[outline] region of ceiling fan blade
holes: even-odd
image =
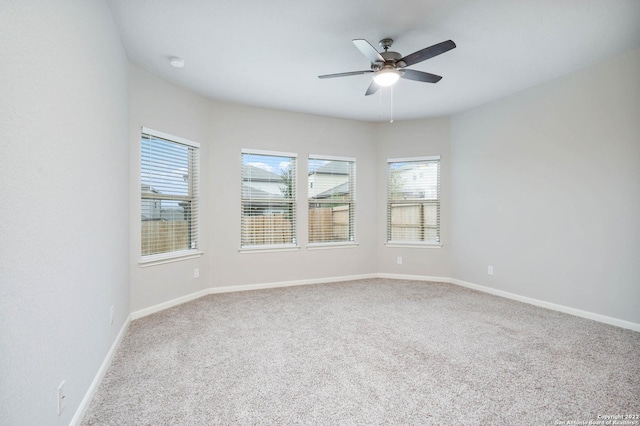
[[[406,69],[401,71],[402,74],[401,77],[406,79],[423,82],[432,83],[436,83],[442,79],[442,76],[415,70]]]
[[[377,92],[377,90],[381,87],[374,81],[372,81],[365,94],[365,96],[368,96],[373,94]]]
[[[323,79],[328,78],[343,77],[347,76],[360,75],[374,72],[371,70],[364,70],[362,71],[357,71],[341,73],[322,75],[318,76],[318,78]]]
[[[357,48],[369,59],[371,63],[382,62],[384,64],[385,60],[379,52],[367,41],[363,39],[354,39],[352,41]]]
[[[456,47],[456,44],[452,40],[448,40],[415,52],[399,60],[405,63],[404,67],[410,66],[412,65],[431,58],[446,52]]]

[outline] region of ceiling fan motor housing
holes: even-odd
[[[378,62],[372,63],[371,68],[375,71],[379,70],[385,67],[390,67],[395,68],[405,66],[407,65],[403,62],[399,60],[403,57],[399,53],[390,51],[386,51],[384,52],[380,52],[380,54],[385,60],[385,62]]]

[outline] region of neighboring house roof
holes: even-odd
[[[243,166],[243,178],[249,178],[254,181],[266,181],[270,182],[282,180],[282,176],[256,166],[250,165],[248,164]]]
[[[244,182],[242,188],[243,194],[243,198],[248,199],[248,198],[257,199],[264,198],[262,199],[269,198],[273,199],[276,198],[284,198],[282,194],[276,194],[270,193],[248,185]]]
[[[314,171],[309,173],[309,175],[316,174],[321,174],[348,175],[349,173],[348,163],[343,161],[332,161],[325,164]]]
[[[329,198],[333,196],[340,195],[345,195],[349,193],[349,182],[344,183],[337,186],[314,196],[313,199],[324,199]]]

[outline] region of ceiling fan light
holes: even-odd
[[[382,87],[386,87],[391,86],[399,80],[400,76],[400,72],[394,69],[390,68],[385,68],[381,70],[374,73],[373,79],[375,83]]]

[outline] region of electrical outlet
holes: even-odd
[[[60,385],[59,385],[57,394],[58,396],[58,416],[62,413],[65,407],[66,397],[65,381],[63,380]]]
[[[194,268],[194,273],[193,271],[194,278],[199,278],[200,274],[199,273],[199,268]]]
[[[494,271],[493,266],[488,266],[487,271],[488,275],[493,275]]]
[[[403,263],[403,260],[401,256],[398,256],[397,259],[397,264],[400,265]]]
[[[110,315],[109,313],[110,317],[109,317],[110,319],[110,324],[113,324],[114,308],[113,304],[110,308]]]

